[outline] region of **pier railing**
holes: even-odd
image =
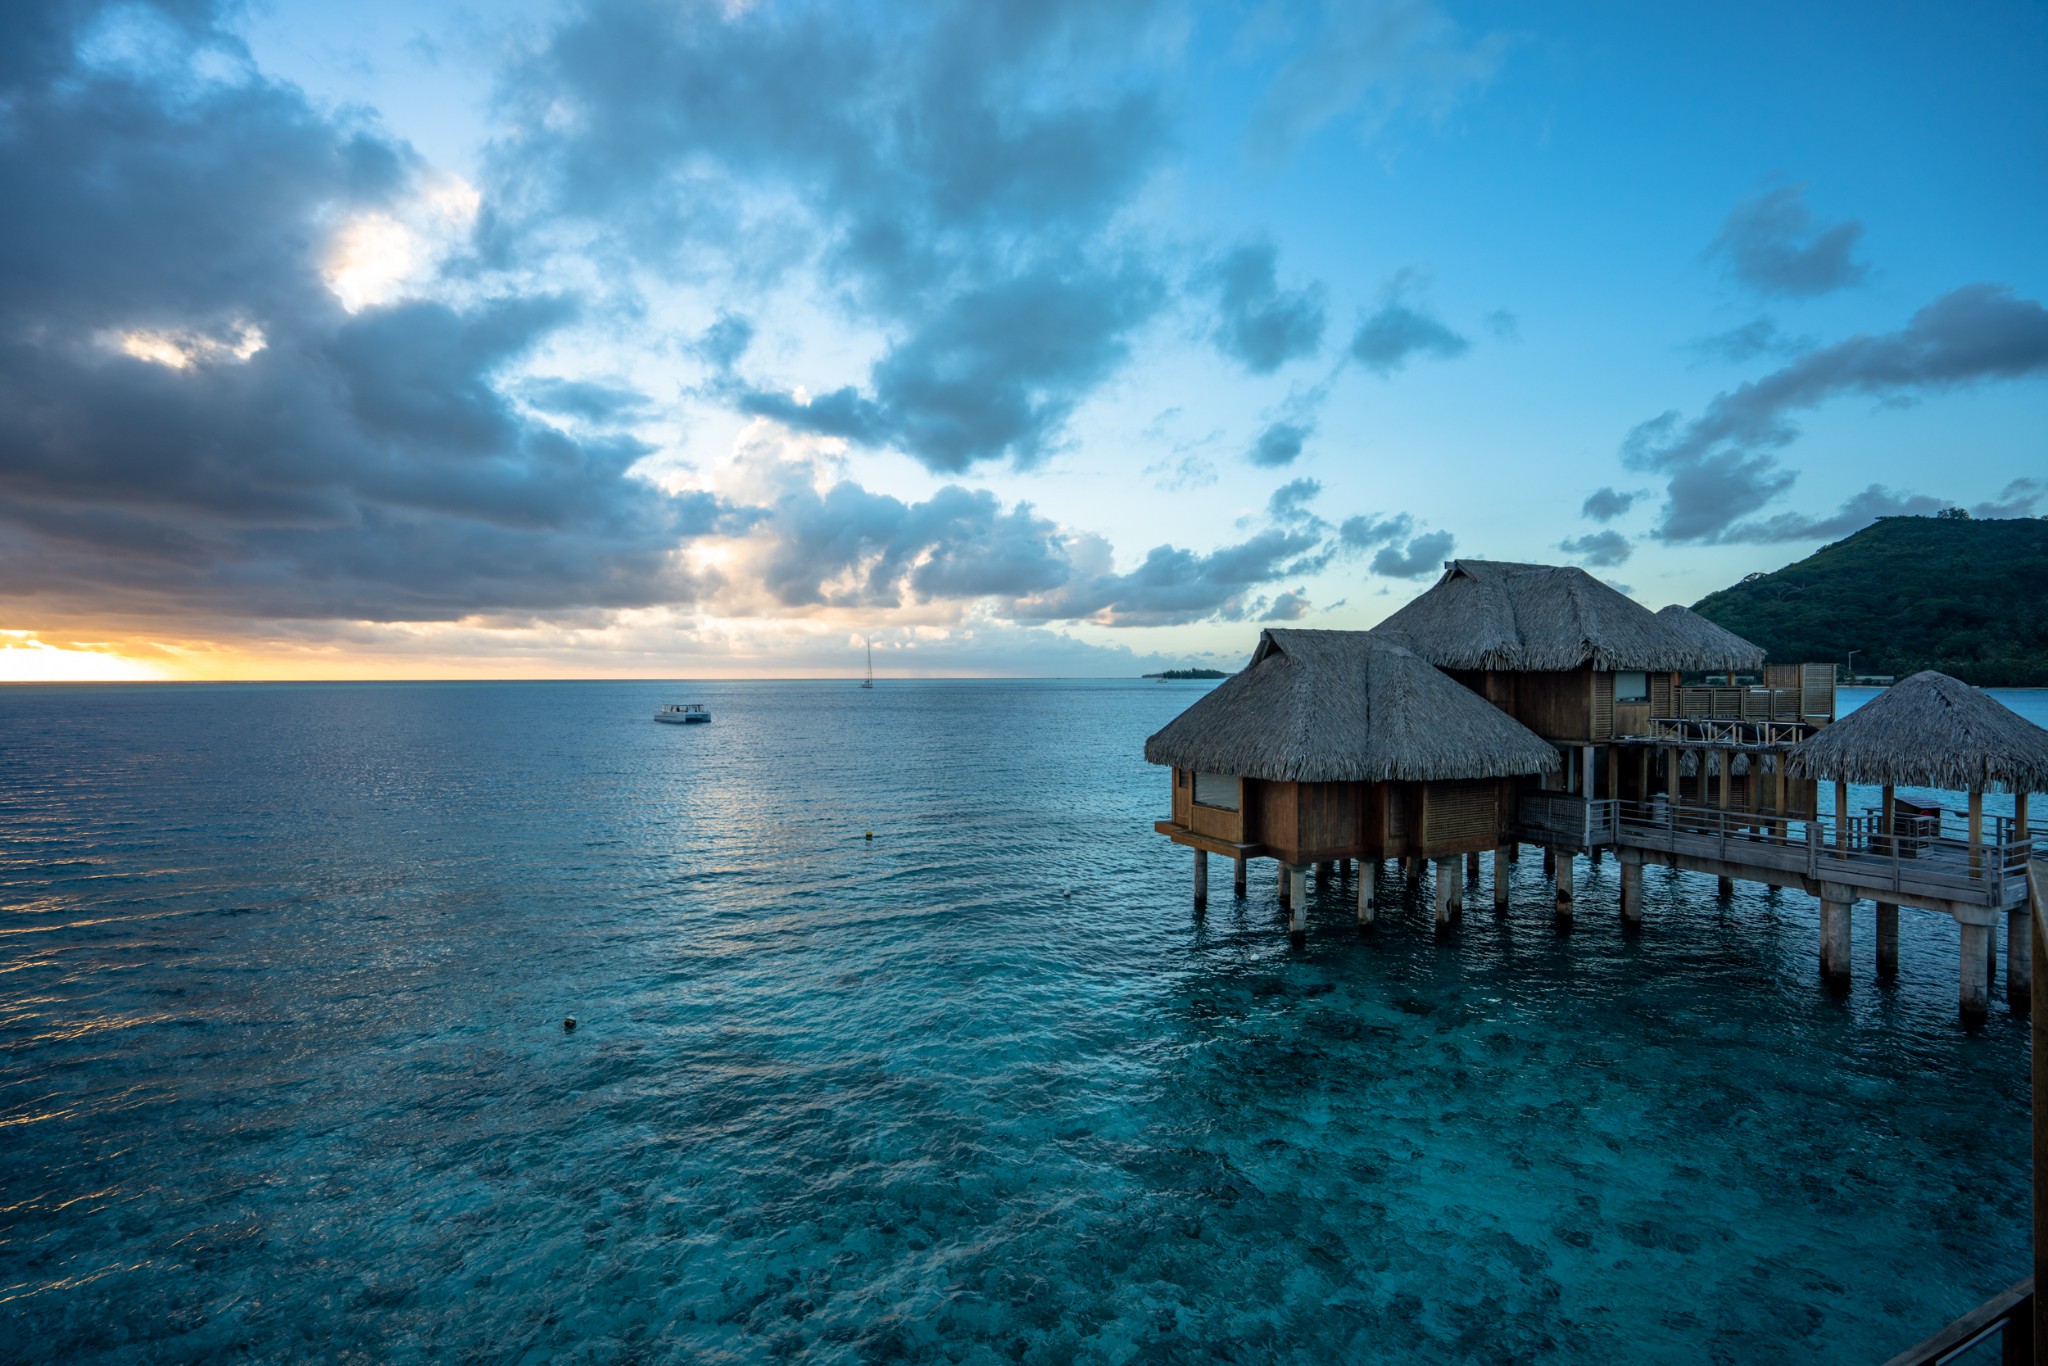
[[[1789,720],[1747,719],[1699,716],[1649,718],[1644,733],[1620,738],[1689,747],[1726,748],[1789,747],[1812,735],[1814,727],[1795,717]]]
[[[1974,846],[1937,824],[1887,830],[1878,815],[1803,818],[1685,803],[1590,800],[1570,793],[1522,793],[1513,832],[1519,840],[1586,851],[1611,845],[1714,861],[1731,867],[1731,875],[1770,880],[1771,873],[1847,885],[1873,900],[1930,900],[2008,909],[2024,898],[2027,863],[2034,851],[2033,839],[2020,837],[2010,819],[1988,818],[1984,839]]]

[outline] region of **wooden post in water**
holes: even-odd
[[[1493,901],[1496,912],[1505,913],[1509,908],[1510,873],[1513,845],[1502,845],[1495,849],[1492,860]]]
[[[1454,921],[1453,893],[1458,881],[1456,874],[1456,862],[1454,858],[1440,858],[1435,860],[1435,926],[1439,933],[1446,932]]]
[[[1467,854],[1465,862],[1465,874],[1467,879],[1476,881],[1480,875],[1481,869],[1481,856],[1479,852],[1474,851]]]
[[[1295,948],[1301,947],[1305,944],[1307,902],[1306,867],[1302,865],[1288,866],[1290,889],[1290,937]]]
[[[1642,889],[1642,856],[1639,850],[1624,848],[1617,850],[1617,858],[1620,864],[1620,906],[1624,928],[1640,927],[1642,919],[1641,895]]]
[[[1241,898],[1246,895],[1247,887],[1247,867],[1248,861],[1243,855],[1239,855],[1234,858],[1234,892],[1237,897]]]
[[[1357,882],[1357,922],[1362,932],[1372,927],[1374,915],[1373,902],[1376,862],[1362,858],[1359,863],[1359,872]]]
[[[1876,971],[1881,980],[1896,979],[1898,967],[1898,943],[1899,909],[1895,903],[1877,902],[1876,907]]]
[[[1981,788],[1973,788],[1968,795],[1968,825],[1969,867],[1973,878],[1982,871],[1984,864],[1982,852],[1983,820],[1983,793]]]
[[[1847,850],[1850,846],[1850,833],[1848,807],[1848,784],[1844,781],[1837,781],[1835,785],[1834,814],[1836,825],[1836,845],[1838,849]]]
[[[1278,871],[1278,899],[1281,906],[1286,907],[1290,905],[1292,887],[1291,870],[1288,864],[1275,860]]]
[[[1822,976],[1829,986],[1840,989],[1849,985],[1851,975],[1850,954],[1850,910],[1855,895],[1852,889],[1836,884],[1823,883],[1821,889],[1820,950]]]
[[[2007,973],[2006,986],[2008,1003],[2014,1010],[2025,1010],[2030,1006],[2032,954],[2030,944],[2031,912],[2026,902],[2007,912]]]
[[[1568,851],[1558,851],[1555,861],[1555,918],[1561,926],[1570,926],[1574,913],[1573,880],[1573,855]]]
[[[1961,942],[1960,963],[1960,1010],[1966,1020],[1982,1020],[1988,1011],[1988,979],[1986,961],[1990,927],[1983,925],[1965,923],[1960,925]]]
[[[1717,896],[1722,899],[1727,899],[1732,897],[1734,889],[1734,880],[1728,876],[1719,876],[1717,880]]]
[[[1194,863],[1194,906],[1198,911],[1206,907],[1208,888],[1208,866],[1209,858],[1207,850],[1195,849],[1193,853]]]
[[[1518,840],[1505,846],[1508,859],[1511,864],[1519,862],[1519,856],[1520,844]]]

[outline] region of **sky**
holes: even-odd
[[[832,3],[529,0],[515,4],[25,0],[0,13],[0,679],[856,676],[871,639],[877,675],[1126,675],[1187,664],[1239,667],[1265,625],[1367,628],[1423,590],[1455,556],[1580,564],[1655,608],[1794,561],[1886,514],[2048,514],[2048,10],[2037,4],[1606,6],[1480,4]]]

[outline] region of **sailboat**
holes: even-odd
[[[864,689],[872,689],[874,685],[872,666],[872,646],[871,639],[867,639],[867,675],[865,681],[860,685]]]

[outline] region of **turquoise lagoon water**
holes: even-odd
[[[1974,1036],[1955,1022],[1956,934],[1947,920],[1907,914],[1897,986],[1873,983],[1868,905],[1857,910],[1855,989],[1838,1000],[1819,987],[1814,902],[1651,870],[1642,933],[1620,932],[1614,863],[1582,868],[1579,928],[1555,934],[1537,857],[1519,864],[1510,917],[1475,906],[1450,940],[1431,934],[1426,892],[1391,880],[1377,933],[1357,936],[1344,887],[1317,892],[1306,951],[1290,951],[1266,864],[1245,898],[1191,913],[1189,856],[1150,831],[1169,794],[1141,741],[1199,694],[1199,683],[500,684],[7,688],[0,709],[0,1355],[93,1362],[209,1359],[799,1361],[1874,1362],[2027,1272],[2027,1038],[2002,1011]],[[709,702],[711,727],[652,725],[662,700]]]

